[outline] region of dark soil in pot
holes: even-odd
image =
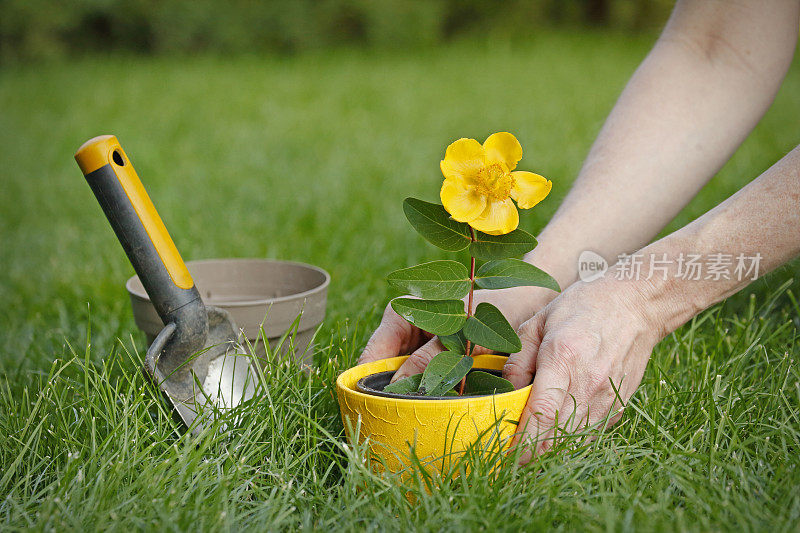
[[[361,392],[372,395],[390,398],[421,400],[454,400],[471,398],[475,398],[487,395],[443,396],[428,396],[401,394],[383,392],[383,390],[390,382],[396,371],[391,370],[369,375],[359,380],[356,385],[357,389]],[[502,377],[502,371],[479,368],[473,368],[469,373],[476,371],[480,371],[488,373],[498,377]]]

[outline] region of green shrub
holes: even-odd
[[[670,4],[664,0],[372,0],[261,0],[74,0],[67,2],[52,0],[0,0],[0,60],[44,59],[101,51],[128,51],[144,53],[215,51],[220,53],[241,52],[291,52],[343,44],[367,45],[382,48],[410,48],[432,45],[467,32],[490,32],[494,27],[498,32],[528,35],[533,27],[547,23],[573,24],[577,22],[606,23],[628,28],[637,28],[661,24]]]

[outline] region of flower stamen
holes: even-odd
[[[504,200],[508,198],[515,184],[515,180],[511,174],[499,164],[491,164],[480,169],[477,176],[475,188],[478,193],[482,195],[487,196],[494,200]]]

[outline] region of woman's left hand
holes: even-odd
[[[523,430],[518,437],[525,449],[521,457],[521,463],[529,462],[533,454],[538,455],[552,448],[556,427],[570,432],[601,423],[608,417],[611,424],[621,417],[620,400],[625,403],[638,387],[655,344],[664,336],[663,325],[651,317],[658,315],[640,282],[605,279],[575,283],[519,328],[523,350],[510,356],[502,374],[518,388],[527,385],[535,374],[532,390],[519,426]]]

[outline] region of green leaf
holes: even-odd
[[[466,314],[464,308],[464,302],[460,300],[428,300],[408,298],[397,298],[391,301],[392,308],[403,318],[423,330],[435,335],[449,335],[457,332],[463,326],[466,319]]]
[[[421,373],[406,377],[388,385],[383,390],[383,392],[398,394],[410,394],[414,393],[418,390],[422,377]]]
[[[462,331],[460,330],[452,335],[439,336],[439,340],[449,351],[461,354],[466,354],[466,346],[467,340]]]
[[[513,353],[520,351],[522,347],[519,337],[503,315],[500,310],[491,304],[484,302],[477,305],[474,315],[468,319],[464,325],[463,331],[466,338],[478,345],[494,351]]]
[[[442,352],[431,359],[425,370],[418,390],[422,395],[431,396],[442,396],[464,378],[471,368],[474,360],[471,357],[447,351],[449,352]]]
[[[427,202],[413,198],[406,198],[403,205],[404,212],[407,218],[416,231],[432,244],[447,251],[457,251],[465,249],[470,243],[470,230],[467,224],[453,220],[442,205]]]
[[[460,299],[468,294],[470,286],[469,273],[466,266],[456,261],[448,260],[438,260],[394,271],[386,278],[391,286],[414,296],[430,299]]]
[[[500,289],[521,286],[532,286],[545,287],[557,291],[561,291],[557,281],[544,271],[524,261],[517,259],[503,259],[488,262],[482,265],[476,273],[476,284],[482,289]]]
[[[483,371],[476,370],[469,373],[466,377],[465,390],[465,395],[481,395],[498,394],[508,392],[515,390],[511,382],[505,379]]]
[[[528,252],[536,247],[537,243],[536,239],[530,234],[520,229],[517,229],[505,235],[490,235],[477,231],[475,233],[475,241],[470,246],[470,252],[474,257],[485,260],[502,259],[520,256]]]

